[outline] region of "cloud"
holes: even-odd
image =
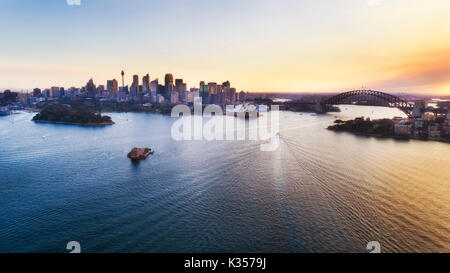
[[[380,6],[383,2],[383,0],[366,0],[367,5],[372,6]]]
[[[408,60],[395,65],[387,66],[382,68],[383,72],[393,76],[389,77],[388,79],[377,82],[372,85],[385,88],[402,88],[410,90],[418,90],[438,88],[440,86],[447,86],[450,82],[450,49],[442,51],[429,52],[414,56],[410,56]]]

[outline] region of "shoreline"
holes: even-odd
[[[113,122],[93,123],[81,123],[67,122],[55,121],[37,120],[32,120],[33,122],[40,123],[57,124],[70,125],[74,125],[86,127],[101,127],[110,126],[116,124]]]
[[[370,137],[386,139],[391,139],[407,141],[411,140],[428,141],[432,141],[444,143],[449,143],[450,145],[450,139],[447,140],[442,138],[438,139],[432,139],[434,138],[429,139],[425,139],[413,136],[404,137],[400,136],[386,136],[375,134],[358,133],[350,131],[340,130],[335,130],[327,128],[325,129],[332,131],[336,133],[347,133],[358,136]]]

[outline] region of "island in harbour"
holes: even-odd
[[[48,123],[67,124],[86,126],[102,126],[113,125],[114,123],[109,116],[103,115],[91,109],[91,108],[80,105],[75,107],[71,105],[61,104],[52,104],[45,107],[37,114],[33,118],[34,122]]]

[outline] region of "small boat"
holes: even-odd
[[[154,153],[154,150],[150,148],[138,148],[134,147],[128,154],[127,157],[133,160],[138,160],[145,159],[149,156]]]
[[[44,139],[46,139],[48,137],[44,135],[44,136],[41,137]]]

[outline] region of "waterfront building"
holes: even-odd
[[[412,117],[417,118],[423,117],[422,116],[424,111],[428,106],[427,102],[423,100],[419,101],[414,102],[413,111]]]
[[[423,119],[419,118],[421,119],[415,119],[414,122],[414,128],[417,129],[423,129],[424,127],[424,123]]]
[[[441,135],[441,131],[439,127],[439,125],[431,125],[429,126],[428,127],[428,136],[431,138],[439,138]]]
[[[408,136],[412,134],[413,126],[413,125],[404,121],[400,121],[400,122],[394,125],[394,133],[397,135],[401,135]]]

